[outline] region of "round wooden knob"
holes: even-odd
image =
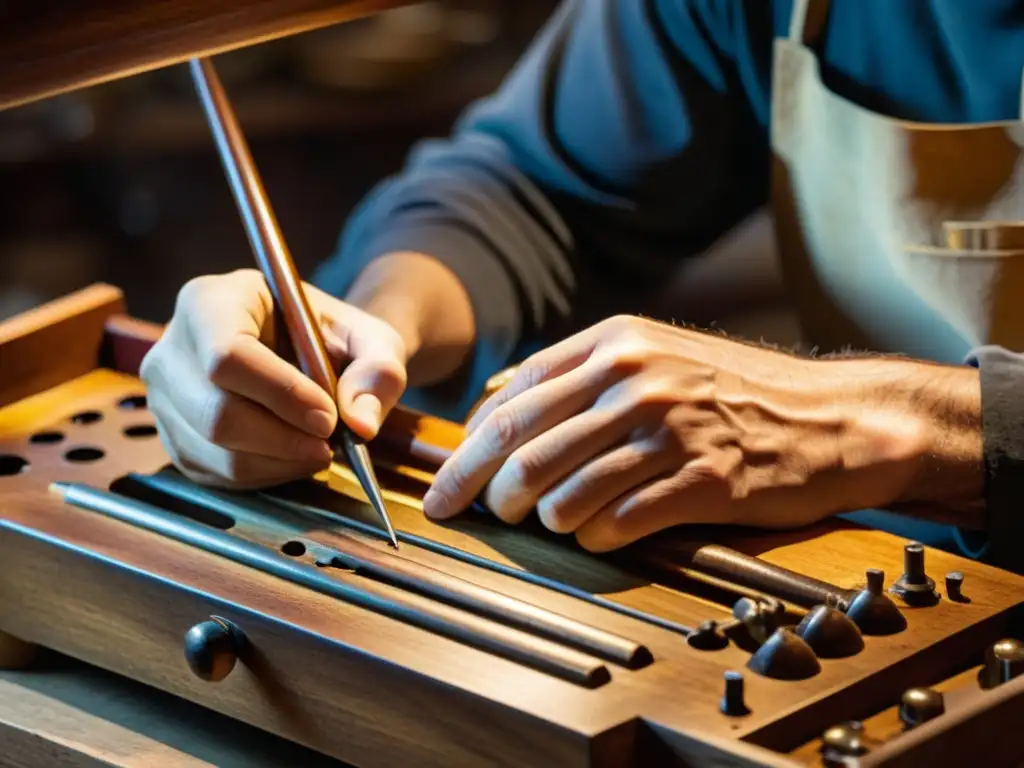
[[[240,630],[228,621],[217,617],[212,618],[195,625],[189,629],[184,638],[184,654],[189,667],[196,676],[207,682],[219,682],[228,676],[235,666],[239,649]]]

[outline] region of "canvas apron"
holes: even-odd
[[[994,344],[1024,351],[1024,120],[970,125],[924,124],[890,118],[863,108],[833,93],[823,84],[813,47],[826,23],[828,0],[796,0],[788,37],[775,42],[771,134],[773,154],[772,197],[778,252],[787,290],[798,314],[805,343],[827,350],[855,347],[959,364],[975,345]],[[914,521],[874,510],[850,516],[905,536],[980,557],[984,555],[984,539],[946,526]]]
[[[772,201],[778,253],[789,296],[798,314],[805,344],[827,350],[851,347],[959,364],[971,348],[989,343],[1024,352],[1024,120],[970,125],[921,124],[876,114],[833,93],[822,83],[814,47],[827,19],[828,0],[796,0],[788,37],[775,40],[771,115]],[[983,538],[975,541],[949,526],[924,523],[874,510],[850,516],[894,533],[976,556],[981,555]],[[484,398],[504,384],[514,371],[512,367],[488,381]]]
[[[828,0],[796,0],[789,35],[775,42],[771,134],[773,154],[772,195],[778,249],[786,287],[797,310],[805,341],[825,349],[855,347],[959,364],[971,347],[989,343],[1024,351],[1024,120],[970,125],[921,124],[875,114],[833,93],[823,84],[813,48],[827,18]]]

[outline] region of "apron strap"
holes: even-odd
[[[809,47],[815,47],[823,31],[828,13],[829,0],[794,0],[789,32],[789,39]]]

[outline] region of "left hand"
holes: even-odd
[[[883,505],[897,497],[913,478],[925,447],[925,430],[894,402],[889,408],[871,385],[879,360],[814,360],[633,317],[613,317],[527,359],[506,386],[487,400],[468,423],[466,439],[442,467],[424,499],[425,514],[436,519],[451,517],[464,509],[483,491],[482,502],[506,523],[519,523],[535,508],[543,524],[554,532],[575,534],[580,544],[591,551],[609,551],[667,527],[685,523],[748,524],[771,528],[802,526],[837,512]]]

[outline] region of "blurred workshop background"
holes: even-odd
[[[253,266],[252,255],[184,64],[0,112],[0,313],[0,320],[94,282],[107,281],[124,289],[133,316],[160,322],[169,320],[178,288],[192,276]],[[364,19],[218,56],[218,69],[238,113],[296,263],[304,277],[331,252],[348,212],[377,181],[399,168],[411,144],[423,137],[445,135],[463,107],[495,88],[557,4],[557,0],[433,0]]]

